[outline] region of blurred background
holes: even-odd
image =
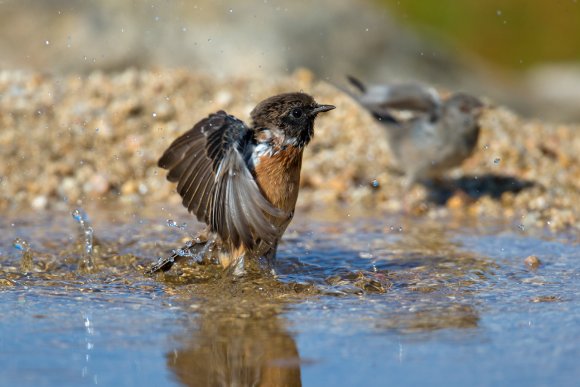
[[[353,74],[368,82],[420,80],[444,89],[462,90],[489,97],[497,103],[505,104],[521,114],[561,122],[580,121],[580,4],[575,0],[493,0],[479,1],[443,0],[432,2],[417,0],[321,0],[316,2],[263,0],[235,1],[231,0],[167,1],[155,0],[133,1],[103,0],[98,2],[67,0],[38,1],[24,0],[2,0],[0,7],[0,70],[26,69],[50,73],[87,73],[93,71],[116,72],[127,68],[182,67],[195,72],[213,73],[221,77],[250,73],[254,76],[273,77],[305,67],[332,83],[344,83],[344,74]]]

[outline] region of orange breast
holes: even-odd
[[[255,168],[256,180],[265,197],[275,206],[287,212],[293,211],[297,200],[299,188],[301,163],[303,151],[298,148],[289,146],[284,150],[279,151],[274,156],[265,155],[261,157]]]

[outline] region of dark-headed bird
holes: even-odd
[[[177,183],[177,190],[185,207],[208,227],[183,248],[176,251],[169,257],[162,258],[150,269],[150,273],[169,270],[175,261],[184,256],[196,256],[202,259],[215,258],[235,275],[244,273],[244,260],[264,258],[272,270],[278,242],[293,216],[298,195],[303,151],[314,135],[314,121],[318,114],[336,108],[331,105],[319,105],[310,95],[303,93],[287,93],[271,97],[259,103],[250,114],[252,122],[249,126],[235,117],[221,111],[210,115],[174,141],[160,158],[158,165],[168,171],[167,180]]]

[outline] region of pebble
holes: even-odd
[[[526,258],[525,258],[524,262],[526,265],[527,266],[532,269],[536,269],[541,265],[541,261],[540,260],[537,256],[531,255]]]
[[[48,203],[48,201],[47,197],[43,195],[39,195],[39,196],[34,197],[31,203],[31,207],[36,210],[42,210],[46,208]]]

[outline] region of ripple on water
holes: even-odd
[[[570,361],[580,356],[579,348],[570,337],[580,336],[580,257],[575,243],[494,227],[458,225],[444,229],[437,223],[405,218],[389,224],[378,218],[350,218],[336,222],[296,219],[280,246],[276,278],[251,270],[246,277],[235,279],[223,276],[218,266],[185,262],[176,265],[170,272],[150,278],[141,273],[159,257],[182,245],[195,229],[173,225],[185,224],[181,218],[168,214],[110,211],[90,211],[94,237],[92,251],[94,270],[87,272],[80,267],[87,244],[66,212],[0,220],[0,330],[4,351],[0,356],[2,380],[21,381],[14,371],[27,364],[30,386],[47,376],[37,364],[66,371],[60,379],[55,376],[50,384],[78,384],[90,377],[93,382],[165,384],[171,379],[189,385],[226,376],[242,385],[259,381],[275,384],[316,384],[333,380],[338,384],[378,383],[387,379],[398,382],[426,382],[442,384],[449,380],[462,384],[475,380],[489,385],[501,380],[570,382],[575,370]],[[28,241],[33,258],[28,271],[21,268],[22,252],[11,246],[17,236]],[[543,263],[534,269],[523,261],[532,253]]]

